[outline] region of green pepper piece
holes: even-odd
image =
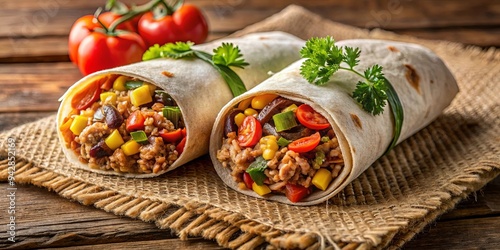
[[[144,143],[148,142],[148,140],[147,136],[145,132],[141,130],[137,131],[135,131],[130,133],[131,136],[133,140],[134,140],[138,143]]]
[[[286,112],[278,113],[272,117],[274,121],[276,129],[277,132],[281,132],[287,130],[288,130],[298,125],[295,119],[295,116],[293,111],[288,111]]]
[[[129,81],[125,82],[125,87],[128,91],[129,90],[135,89],[142,86],[143,84],[143,82],[141,81]]]
[[[174,128],[178,128],[178,124],[182,116],[181,112],[179,107],[175,106],[167,106],[162,109],[164,117],[169,120],[174,124]]]
[[[268,177],[264,174],[264,171],[267,167],[267,162],[262,156],[258,156],[254,162],[250,164],[246,171],[257,185],[263,185],[263,181]]]

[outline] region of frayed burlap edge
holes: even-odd
[[[214,240],[221,246],[234,249],[253,249],[260,246],[265,246],[269,249],[282,248],[321,249],[369,249],[374,247],[380,249],[387,247],[395,250],[411,239],[429,223],[445,212],[451,209],[460,201],[500,174],[500,165],[498,161],[483,161],[476,167],[465,170],[463,175],[452,180],[441,190],[429,195],[428,202],[414,207],[410,207],[401,214],[401,226],[381,228],[365,235],[371,235],[366,242],[343,242],[339,239],[334,239],[313,233],[284,232],[245,218],[241,215],[206,204],[202,204],[195,202],[189,202],[181,206],[177,204],[154,201],[146,198],[128,196],[93,184],[80,181],[34,166],[34,164],[24,160],[19,160],[16,165],[15,181],[20,184],[30,184],[48,189],[57,193],[62,197],[118,215],[153,223],[161,229],[169,229],[178,234],[181,240],[185,240],[189,237],[202,237],[209,240]],[[7,159],[0,161],[0,180],[7,180],[9,167]]]

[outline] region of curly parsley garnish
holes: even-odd
[[[332,37],[328,36],[324,38],[310,38],[300,52],[303,58],[307,58],[301,66],[300,71],[301,75],[309,82],[316,85],[324,85],[328,83],[332,75],[339,70],[347,70],[359,76],[363,79],[357,82],[355,90],[351,95],[365,110],[373,115],[378,115],[382,113],[387,102],[389,102],[395,121],[395,128],[393,141],[387,150],[392,149],[396,144],[400,135],[404,116],[401,103],[394,89],[383,73],[383,67],[376,64],[361,72],[354,69],[358,64],[361,51],[359,48],[345,47],[339,47],[335,45],[335,41]]]
[[[241,79],[230,67],[232,66],[242,68],[249,65],[244,59],[239,48],[231,43],[221,43],[223,44],[213,50],[214,54],[212,55],[202,51],[192,49],[193,42],[177,42],[175,43],[170,43],[160,46],[157,44],[149,48],[143,55],[143,61],[161,58],[170,58],[174,59],[187,58],[198,58],[212,65],[222,76],[229,87],[234,97],[235,97],[247,91],[246,87]]]

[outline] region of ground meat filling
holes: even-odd
[[[175,103],[167,94],[151,84],[141,82],[135,79],[120,77],[116,75],[111,75],[101,82],[112,81],[107,85],[114,86],[107,90],[102,90],[100,98],[86,108],[79,110],[75,109],[66,117],[60,128],[67,145],[78,156],[80,161],[88,164],[89,168],[126,173],[136,173],[140,174],[157,173],[165,170],[175,162],[183,150],[178,147],[185,138],[179,131],[184,128],[182,117],[174,123],[166,117],[164,109],[168,107],[176,107]],[[144,136],[143,141],[133,137],[132,133],[139,133]],[[167,141],[162,135],[177,132],[176,137],[169,136]],[[82,127],[78,129],[78,121]],[[140,98],[146,99],[141,103]],[[137,93],[143,93],[142,97]]]
[[[287,185],[297,185],[310,191],[308,194],[315,190],[324,188],[325,181],[313,181],[320,170],[322,176],[326,173],[331,176],[326,184],[327,185],[338,176],[344,165],[343,158],[336,135],[329,124],[324,126],[317,130],[309,129],[308,134],[303,134],[306,129],[301,128],[302,124],[299,122],[287,131],[277,132],[273,129],[263,129],[261,138],[269,137],[276,140],[294,133],[301,137],[289,138],[287,147],[281,144],[272,157],[267,156],[265,169],[262,171],[265,176],[262,186],[267,186],[272,193],[287,193]],[[237,136],[244,131],[244,125],[239,124],[237,131],[228,128],[222,142],[222,146],[217,152],[217,159],[221,162],[223,167],[230,169],[233,178],[241,189],[252,189],[261,195],[269,192],[260,193],[260,189],[256,190],[254,185],[250,185],[245,175],[250,166],[260,157],[265,156],[266,140],[261,140],[251,147],[242,146],[241,138]],[[317,132],[321,135],[321,140],[318,144],[306,152],[300,152],[292,146],[293,142],[309,136]],[[283,103],[283,100],[271,101],[263,109],[253,108],[256,112],[248,112],[242,109],[240,113],[247,113],[257,118],[266,116],[261,112],[267,112],[271,106],[279,102]],[[290,102],[280,107],[272,113],[277,114],[288,111]],[[266,118],[267,121],[263,122],[260,126],[269,128],[268,123],[274,126],[273,119]],[[234,119],[236,124],[238,123],[238,111],[233,111],[230,119]],[[286,195],[294,202],[299,201],[293,197]],[[295,111],[295,117],[299,116],[299,111]],[[241,109],[241,105],[234,110]],[[297,104],[291,106],[296,108]],[[229,121],[225,123],[231,125]]]

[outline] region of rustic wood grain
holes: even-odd
[[[422,0],[337,1],[301,1],[234,0],[194,0],[188,1],[201,7],[208,19],[211,33],[220,35],[208,39],[226,35],[250,24],[260,21],[273,14],[278,12],[289,4],[298,4],[329,19],[363,28],[381,28],[423,38],[440,39],[484,46],[500,46],[500,17],[500,1],[481,0],[457,2],[453,0],[438,1]],[[56,61],[67,60],[67,36],[73,22],[82,15],[94,13],[97,7],[102,6],[103,0],[76,1],[62,0],[52,0],[46,1],[28,0],[18,1],[0,0],[0,21],[4,26],[0,31],[0,46],[7,49],[0,51],[0,62],[25,61]],[[127,0],[123,2],[131,3],[140,1]]]
[[[21,248],[35,248],[70,247],[86,245],[97,245],[88,248],[95,249],[101,245],[107,249],[110,243],[127,243],[115,245],[112,249],[119,249],[127,245],[144,246],[152,247],[158,244],[168,243],[173,249],[184,248],[205,249],[208,245],[213,249],[221,249],[215,242],[202,241],[198,237],[184,242],[177,239],[175,234],[170,231],[157,228],[153,223],[149,223],[124,217],[120,217],[89,206],[84,206],[76,202],[70,202],[54,193],[50,193],[43,189],[33,186],[18,185],[16,193],[15,215],[16,219],[16,242],[12,243],[5,237],[0,237],[0,249]],[[0,183],[0,189],[2,193],[0,197],[0,204],[8,204],[6,193],[7,183]],[[2,217],[6,213],[2,208]]]

